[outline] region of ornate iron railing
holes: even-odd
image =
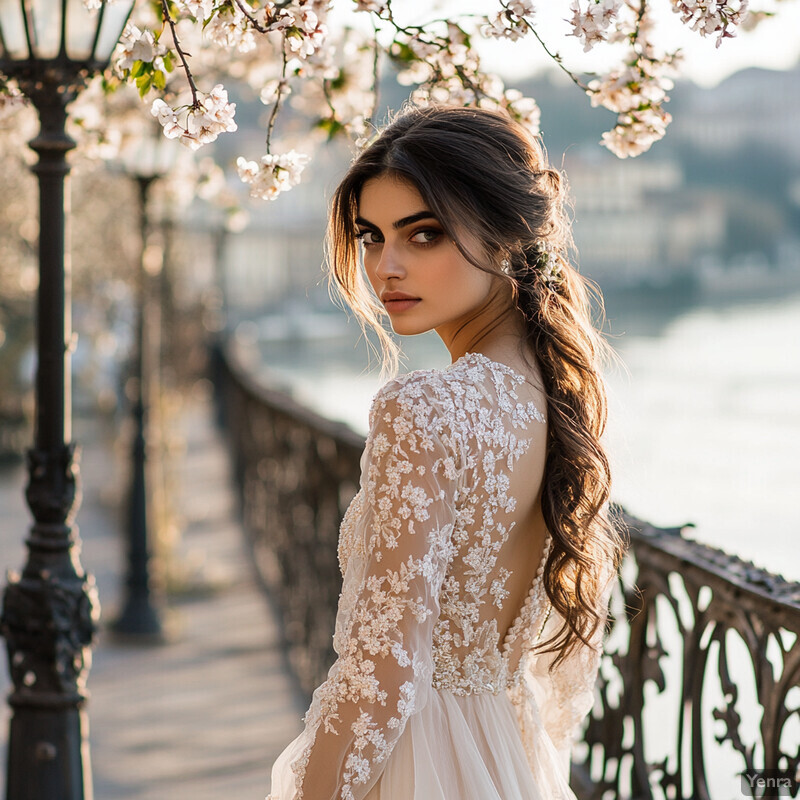
[[[346,425],[327,420],[297,403],[287,394],[259,384],[228,354],[217,348],[211,359],[222,417],[230,443],[236,484],[240,493],[243,520],[260,578],[278,607],[283,623],[284,648],[302,689],[309,695],[326,673],[334,658],[331,641],[341,583],[337,554],[339,522],[358,487],[359,463],[365,440]]]
[[[598,681],[598,696],[573,757],[573,787],[582,800],[696,800],[778,796],[758,788],[795,778],[800,760],[800,587],[715,548],[684,538],[681,529],[661,529],[625,515],[631,546],[611,601],[611,625]],[[340,587],[337,547],[339,521],[357,488],[364,437],[301,406],[284,393],[258,384],[230,354],[218,349],[213,360],[222,416],[229,436],[244,519],[258,572],[284,618],[284,641],[291,666],[307,694],[322,680],[333,659],[331,637]],[[793,779],[787,796],[798,796]]]
[[[796,797],[800,751],[800,586],[717,549],[683,537],[681,529],[661,529],[628,516],[624,517],[632,544],[610,604],[613,620],[598,681],[598,699],[588,719],[581,756],[573,762],[573,780],[584,800],[608,798],[727,800],[743,797],[777,797],[776,788],[788,787],[783,796]]]

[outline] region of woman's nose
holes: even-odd
[[[395,248],[386,242],[381,249],[380,257],[375,270],[377,276],[382,280],[387,280],[392,277],[401,278],[405,276],[405,269],[402,264],[402,258]]]

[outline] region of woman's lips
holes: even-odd
[[[420,302],[420,299],[416,298],[405,298],[401,299],[388,299],[383,302],[387,310],[391,312],[397,312],[410,309]]]

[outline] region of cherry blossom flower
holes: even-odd
[[[602,106],[618,113],[617,124],[613,130],[604,134],[601,143],[621,158],[640,154],[664,136],[671,117],[661,106],[670,99],[666,91],[672,87],[672,82],[664,73],[667,67],[660,62],[653,62],[641,55],[637,60],[618,71],[613,71],[603,79],[590,82],[587,88],[593,106]]]
[[[387,3],[383,0],[354,0],[356,5],[355,12],[367,12],[379,15],[386,9]]]
[[[670,79],[659,73],[648,74],[640,64],[626,66],[622,71],[613,71],[602,80],[595,80],[589,83],[590,101],[593,106],[601,106],[618,113],[631,111],[646,105],[659,104],[668,100],[667,92],[674,85]]]
[[[284,78],[269,80],[263,87],[260,92],[260,101],[266,105],[271,105],[277,101],[279,97],[284,97],[289,95],[292,90],[288,80]]]
[[[506,5],[507,9],[517,17],[532,17],[535,13],[535,7],[532,0],[510,0]]]
[[[117,68],[121,70],[130,70],[136,61],[151,63],[167,53],[166,48],[157,41],[151,30],[141,30],[135,25],[128,22],[120,40],[119,47],[120,55],[116,63]]]
[[[205,37],[214,44],[224,50],[236,50],[241,53],[246,53],[255,49],[256,45],[255,35],[250,22],[236,5],[228,4],[216,9],[212,16],[206,20],[203,31]]]
[[[295,66],[295,74],[299,77],[322,81],[329,80],[335,80],[340,74],[340,70],[335,61],[335,55],[342,55],[339,47],[326,40],[326,43]]]
[[[441,49],[438,45],[424,39],[419,35],[414,35],[407,40],[406,45],[418,58],[423,59],[431,58],[439,53]]]
[[[210,124],[220,127],[220,132],[227,131],[235,131],[237,127],[233,120],[235,109],[235,104],[229,103],[227,92],[221,84],[217,84],[212,91],[202,103],[205,109],[207,118]]]
[[[155,100],[151,107],[151,112],[164,129],[164,133],[167,138],[179,138],[182,143],[195,150],[205,144],[215,141],[219,133],[237,131],[237,126],[233,119],[236,104],[228,102],[227,92],[219,83],[204,99],[198,93],[198,101],[196,106],[185,107],[181,114],[185,119],[182,123],[178,111],[159,99]]]
[[[509,15],[505,12],[500,12],[492,18],[487,17],[486,22],[481,28],[481,33],[488,38],[506,38],[511,41],[515,41],[523,37],[528,31],[527,27],[520,25],[519,22],[509,18]]]
[[[184,128],[180,125],[177,115],[171,106],[169,106],[163,99],[159,98],[154,100],[151,106],[151,113],[164,129],[164,135],[168,138],[178,138],[182,136],[184,132]]]
[[[270,30],[277,31],[286,31],[285,42],[286,56],[304,59],[313,54],[324,44],[328,31],[324,19],[327,12],[327,4],[316,2],[304,2],[296,0],[296,2],[281,9],[275,22],[270,25]]]
[[[237,171],[242,181],[250,185],[250,195],[255,198],[274,200],[280,193],[288,190],[299,183],[301,174],[309,160],[309,155],[290,150],[288,152],[276,155],[268,153],[260,158],[260,163],[253,161],[249,161],[242,157],[237,158]]]
[[[5,85],[0,92],[0,121],[6,120],[14,115],[19,110],[27,105],[27,100],[15,85]]]
[[[195,195],[200,198],[206,200],[213,200],[224,194],[226,189],[225,174],[222,168],[214,162],[212,158],[205,158],[197,163],[195,180],[193,192],[189,193],[189,196]]]
[[[620,158],[625,158],[638,155],[647,150],[654,142],[663,138],[667,126],[671,120],[671,115],[659,108],[631,112],[620,116],[619,123],[610,131],[603,134],[601,143]]]
[[[723,39],[735,36],[735,31],[730,29],[740,24],[748,12],[748,0],[671,0],[674,11],[680,15],[682,22],[705,37],[718,33],[716,46],[719,47]]]
[[[573,16],[569,21],[573,27],[572,34],[584,43],[584,52],[588,52],[596,43],[606,41],[608,29],[617,16],[622,6],[622,0],[588,0],[585,12],[581,7],[581,0],[573,0],[570,6]]]
[[[406,86],[425,83],[433,77],[433,69],[431,65],[424,61],[413,61],[407,68],[397,73],[396,78],[399,84]]]
[[[526,127],[533,135],[538,135],[540,131],[541,111],[534,98],[524,97],[520,91],[515,89],[509,89],[504,92],[504,105],[507,111]]]
[[[481,33],[488,38],[506,38],[514,42],[529,33],[529,26],[522,21],[526,18],[531,18],[535,13],[535,8],[531,0],[512,0],[504,4],[504,9],[493,17],[487,17],[486,22],[481,28]]]
[[[214,8],[214,0],[176,0],[177,6],[195,19],[202,22],[210,18]]]

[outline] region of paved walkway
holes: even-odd
[[[177,506],[183,521],[176,562],[194,567],[215,590],[171,596],[169,620],[178,632],[169,644],[147,646],[117,643],[105,630],[100,634],[89,679],[90,740],[96,800],[263,800],[269,788],[269,770],[275,756],[299,732],[304,706],[280,651],[276,620],[254,579],[238,523],[224,444],[214,427],[208,397],[200,390],[187,403],[179,421],[186,447],[178,462]],[[83,501],[77,519],[83,543],[82,563],[97,579],[105,624],[114,618],[121,596],[124,552],[121,502],[127,482],[121,432],[97,420],[77,419],[74,438],[82,445]],[[0,568],[20,569],[24,559],[23,538],[30,521],[23,497],[24,469],[17,467],[0,471]],[[9,713],[4,703],[0,718],[0,743],[5,753]],[[5,695],[9,685],[7,668],[0,669],[0,687]]]

